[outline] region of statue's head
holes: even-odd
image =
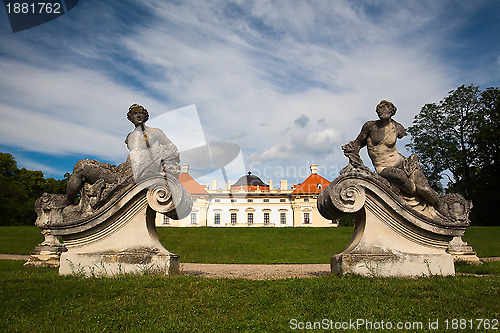
[[[397,110],[396,106],[392,103],[386,100],[383,100],[377,105],[376,110],[376,111],[380,118],[380,116],[384,109],[387,109],[389,112],[389,116],[391,117],[395,115]]]
[[[137,104],[132,104],[129,108],[127,115],[128,120],[135,124],[134,125],[138,126],[145,123],[149,118],[149,115],[147,110],[142,106]]]

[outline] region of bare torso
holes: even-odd
[[[369,126],[369,134],[367,135],[366,142],[368,153],[376,170],[380,174],[386,167],[393,167],[399,165],[405,158],[397,151],[396,144],[397,139],[403,135],[404,135],[404,128],[396,122],[391,120],[388,124],[382,125],[376,121],[367,123],[367,124],[371,123]]]

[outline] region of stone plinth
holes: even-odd
[[[318,199],[318,209],[325,218],[334,219],[349,213],[355,214],[355,229],[353,237],[347,248],[340,253],[331,257],[331,272],[337,274],[357,274],[367,276],[402,277],[410,277],[436,275],[455,275],[453,257],[446,251],[451,240],[463,234],[468,224],[442,215],[431,207],[416,204],[419,200],[405,200],[383,179],[375,174],[365,171],[357,171],[343,173],[322,191]]]
[[[455,261],[465,261],[470,263],[477,264],[481,265],[482,263],[473,249],[467,242],[464,242],[460,236],[458,236],[453,238],[450,242],[448,247],[447,252],[452,255]]]
[[[68,250],[61,244],[57,245],[51,245],[43,243],[39,245],[32,251],[28,260],[24,265],[28,267],[59,267],[60,261],[60,254]]]

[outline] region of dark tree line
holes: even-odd
[[[34,211],[34,202],[38,198],[45,192],[50,193],[65,193],[67,181],[69,174],[65,174],[66,179],[58,180],[51,178],[44,178],[42,171],[34,171],[23,168],[19,169],[14,157],[8,153],[0,153],[0,226],[13,225],[33,225],[36,219],[36,215]]]
[[[474,205],[471,215],[472,223],[478,225],[500,225],[500,133],[499,129],[500,107],[500,89],[496,87],[481,91],[479,87],[474,85],[463,85],[454,90],[450,91],[448,96],[438,103],[426,104],[415,118],[412,126],[407,129],[411,136],[411,142],[407,145],[419,158],[431,185],[442,192],[457,192],[461,194],[467,199],[472,200]],[[447,189],[443,188],[441,181],[444,177],[448,180]]]

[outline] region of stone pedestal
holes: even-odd
[[[61,254],[66,250],[63,246],[59,247],[55,247],[49,246],[39,245],[31,252],[30,257],[24,266],[31,267],[59,267]]]
[[[102,275],[109,276],[128,273],[151,273],[172,274],[178,272],[179,262],[179,256],[166,250],[160,242],[157,235],[154,222],[156,212],[148,206],[146,196],[139,193],[130,199],[126,197],[122,200],[127,203],[127,207],[111,217],[104,223],[94,228],[63,236],[64,242],[68,251],[61,255],[59,273],[63,275],[72,274],[82,274],[88,276],[98,276]]]
[[[179,270],[179,256],[170,252],[160,243],[155,226],[156,213],[166,214],[169,218],[179,219],[185,217],[191,212],[192,202],[189,194],[173,175],[166,174],[161,177],[148,178],[139,184],[126,184],[99,208],[84,191],[79,205],[71,205],[61,208],[59,204],[65,198],[60,195],[44,195],[37,204],[38,225],[43,227],[42,231],[45,235],[45,241],[36,248],[26,265],[35,266],[59,266],[59,274],[64,275],[73,274],[89,276],[113,276],[119,274],[147,274],[151,273],[162,274],[176,274]],[[63,240],[64,246],[59,243],[59,236]]]
[[[478,257],[476,253],[471,246],[464,242],[460,236],[458,236],[453,238],[450,242],[448,246],[447,252],[452,255],[455,261],[465,261],[470,263],[475,264],[481,265],[482,263]]]
[[[158,273],[163,274],[176,274],[179,269],[179,256],[166,250],[160,242],[155,227],[155,217],[157,211],[163,213],[168,212],[178,215],[180,211],[174,212],[175,205],[170,204],[168,199],[175,185],[171,185],[170,189],[162,184],[145,189],[139,186],[134,186],[117,202],[111,206],[107,218],[101,221],[90,219],[83,225],[51,231],[61,236],[68,251],[61,254],[59,273],[63,275],[72,274],[80,274],[88,276],[110,276],[129,273],[138,274]],[[177,199],[177,206],[182,203],[190,207],[186,198],[180,198]],[[183,212],[181,217],[185,216],[187,212]]]
[[[42,233],[44,234],[45,240],[40,244],[32,251],[28,260],[24,265],[30,267],[59,267],[61,254],[67,250],[59,241],[55,236],[51,234],[50,230],[43,230]]]
[[[448,254],[427,254],[425,255],[394,252],[390,254],[339,254],[331,257],[331,272],[335,274],[353,274],[371,277],[412,277],[438,275],[455,275],[453,260]]]
[[[462,235],[467,225],[447,218],[434,210],[410,205],[393,190],[388,183],[376,175],[365,172],[354,172],[341,175],[322,191],[318,199],[318,209],[325,218],[334,219],[348,213],[355,214],[355,229],[352,240],[346,249],[340,253],[331,257],[331,271],[335,274],[356,274],[366,276],[397,277],[412,277],[438,275],[455,275],[453,256],[446,252],[448,245],[453,238]]]

